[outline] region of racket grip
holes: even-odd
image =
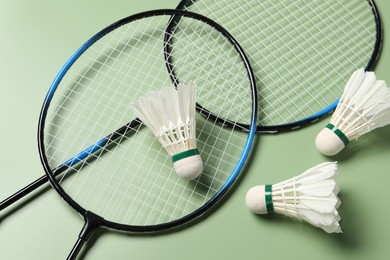
[[[1,211],[6,208],[10,205],[14,203],[20,199],[24,197],[44,184],[48,182],[48,178],[47,175],[45,175],[41,177],[28,185],[12,195],[7,198],[1,202],[0,203],[0,211]]]

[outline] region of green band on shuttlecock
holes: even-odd
[[[349,142],[348,138],[347,138],[341,130],[332,124],[330,123],[326,125],[326,128],[330,129],[332,131],[342,140],[345,145],[347,145]]]
[[[190,150],[189,150],[176,154],[172,156],[172,161],[175,162],[180,160],[191,156],[198,155],[200,154],[198,149],[192,149]]]
[[[274,209],[272,199],[272,185],[265,185],[265,198],[267,213],[273,213],[274,211]]]

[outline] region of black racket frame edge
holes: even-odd
[[[379,59],[382,48],[383,42],[383,28],[380,14],[374,0],[366,0],[370,6],[375,19],[376,27],[376,39],[371,57],[367,64],[365,68],[366,71],[373,71]],[[256,132],[261,133],[268,133],[273,134],[292,130],[296,130],[309,125],[318,121],[322,119],[333,112],[334,110],[317,116],[311,117],[294,122],[286,124],[278,125],[257,125]],[[187,7],[192,5],[193,0],[182,0],[176,7],[177,10],[183,10]],[[231,121],[227,121],[226,124],[230,126],[234,124],[235,125],[239,125],[243,131],[248,131],[248,125],[237,123]],[[174,74],[173,64],[172,61],[167,66],[172,73]],[[215,116],[209,111],[204,109],[204,111],[212,117]],[[197,105],[198,111],[203,111],[203,106]],[[174,81],[175,76],[172,76]],[[218,25],[222,28],[224,26]]]
[[[138,225],[129,225],[117,223],[106,220],[94,213],[83,208],[66,193],[56,179],[56,174],[50,167],[45,153],[44,138],[44,131],[46,116],[50,103],[50,93],[48,93],[43,104],[39,118],[38,133],[38,146],[41,162],[50,183],[64,200],[68,204],[78,212],[85,220],[85,224],[73,249],[68,259],[74,259],[84,243],[88,238],[92,231],[98,227],[104,227],[117,230],[138,233],[147,233],[174,229],[201,217],[221,199],[235,182],[239,174],[226,186],[218,192],[206,203],[195,211],[179,219],[169,222],[160,224],[144,226]],[[147,17],[158,15],[182,16],[196,19],[206,23],[216,29],[229,40],[240,55],[247,69],[247,73],[251,84],[252,92],[252,101],[253,115],[257,114],[257,100],[255,79],[252,69],[248,60],[240,45],[236,41],[233,36],[212,20],[199,14],[186,11],[172,9],[161,9],[148,11],[129,16],[112,24],[101,31],[91,38],[90,46],[99,39],[113,30],[129,22]],[[72,61],[75,62],[82,53],[81,53]],[[58,85],[62,78],[68,71],[65,71],[57,85]],[[114,132],[111,136],[121,136]]]

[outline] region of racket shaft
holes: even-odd
[[[62,173],[66,170],[89,157],[106,146],[113,142],[122,137],[129,131],[139,125],[141,122],[140,120],[136,119],[118,129],[111,134],[103,138],[99,141],[84,150],[62,164],[53,170],[52,171],[53,175],[57,176]],[[7,198],[0,203],[0,211],[1,211],[32,192],[44,184],[49,180],[46,174]]]
[[[20,190],[1,202],[0,205],[0,211],[1,211],[6,208],[10,205],[14,203],[28,194],[41,186],[48,181],[48,179],[46,175],[44,175],[30,184]]]
[[[84,150],[74,157],[62,164],[53,171],[53,176],[58,176],[58,175],[79,162],[85,159],[89,156],[102,148],[108,141],[107,137],[102,139],[102,140]],[[35,190],[44,184],[49,180],[46,174],[28,185],[9,197],[0,203],[0,211],[4,209]]]
[[[77,256],[81,249],[85,243],[87,241],[94,230],[102,225],[104,221],[104,219],[97,215],[91,212],[87,211],[84,215],[84,218],[85,222],[83,227],[76,242],[71,251],[66,259],[68,260],[72,260],[76,259]]]

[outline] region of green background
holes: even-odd
[[[375,260],[390,259],[390,230],[388,192],[390,177],[390,126],[379,129],[351,144],[343,153],[333,158],[327,158],[319,154],[314,147],[314,138],[329,118],[300,130],[282,134],[258,136],[251,161],[231,196],[214,212],[200,222],[174,232],[150,236],[141,236],[102,230],[96,231],[81,253],[82,259],[272,259],[370,259]],[[43,171],[38,154],[36,137],[38,117],[43,99],[56,73],[67,59],[85,40],[105,26],[123,17],[145,10],[161,8],[174,8],[179,0],[116,0],[104,1],[0,0],[0,97],[1,147],[0,198],[4,198],[42,175]],[[247,190],[254,185],[279,182],[326,160],[338,160],[340,174],[338,180],[341,191],[342,204],[339,210],[342,220],[343,234],[330,235],[307,224],[278,216],[259,217],[250,213],[246,208],[244,201]],[[84,221],[61,200],[55,191],[49,188],[43,188],[38,193],[0,213],[0,259],[64,259],[73,245]],[[390,83],[390,47],[385,38],[381,58],[376,69],[377,77]],[[382,16],[385,34],[390,34],[389,1],[377,0],[377,4]]]

